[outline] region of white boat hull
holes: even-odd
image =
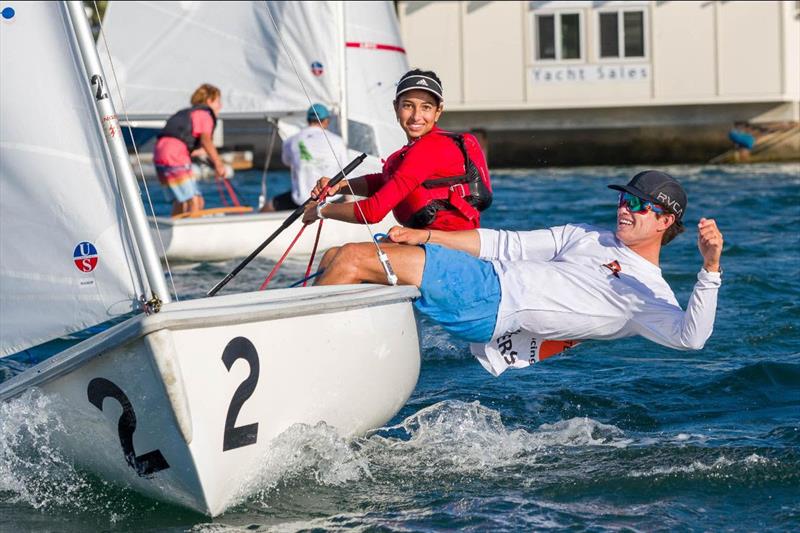
[[[177,262],[217,261],[246,257],[279,228],[292,212],[281,212],[174,219],[166,217],[150,218],[150,225],[159,254],[170,261]],[[319,253],[333,246],[340,246],[349,242],[362,242],[371,240],[371,235],[366,226],[328,219],[324,221],[318,249]],[[260,253],[260,257],[275,260],[280,258],[302,227],[302,221],[298,219],[281,233]],[[307,228],[292,249],[292,255],[311,255],[318,227],[314,225]],[[374,232],[385,233],[397,223],[390,213],[382,222],[370,226]]]
[[[414,288],[361,285],[268,291],[169,304],[158,314],[128,320],[0,385],[0,400],[11,398],[35,386],[47,395],[65,430],[51,436],[65,456],[110,482],[213,516],[243,499],[270,447],[270,441],[293,424],[326,422],[344,436],[362,434],[387,422],[405,403],[416,385],[420,367],[419,342],[410,300],[417,294]]]

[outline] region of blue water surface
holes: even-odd
[[[276,457],[266,465],[259,488],[239,505],[213,520],[108,485],[63,463],[49,446],[41,399],[34,396],[0,408],[0,531],[278,531],[354,529],[376,531],[546,531],[796,531],[800,529],[800,374],[800,168],[799,164],[726,166],[677,166],[667,168],[688,190],[687,232],[662,251],[662,270],[684,306],[702,263],[696,244],[696,225],[701,216],[715,218],[725,237],[724,274],[714,334],[701,352],[677,352],[638,338],[609,342],[588,342],[533,367],[493,378],[469,355],[467,347],[431,323],[421,322],[423,362],[419,383],[410,400],[390,424],[363,439],[343,440],[326,427],[294,427],[275,441]],[[594,167],[590,168],[494,170],[495,203],[484,216],[484,226],[523,230],[583,221],[610,228],[614,225],[616,193],[606,188],[607,183],[624,183],[642,167]],[[231,262],[178,266],[171,275],[182,298],[199,297],[239,262]],[[234,181],[245,202],[255,205],[260,189],[260,171],[240,172]],[[236,290],[255,290],[272,264],[264,261],[247,268],[236,282]],[[303,276],[304,262],[291,260],[274,283],[283,287]],[[270,173],[270,194],[289,190],[286,172]],[[0,365],[0,381],[26,368],[25,360]],[[221,204],[213,183],[203,184],[209,206]],[[149,183],[159,212],[169,211],[155,183]]]

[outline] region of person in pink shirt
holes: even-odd
[[[226,170],[212,141],[213,132],[216,126],[217,116],[222,107],[220,90],[213,85],[203,84],[195,90],[191,98],[192,107],[180,110],[168,119],[158,138],[154,151],[154,161],[159,180],[173,206],[172,216],[199,211],[204,208],[204,200],[200,192],[192,168],[191,157],[192,153],[204,150],[214,166],[217,178],[225,178]]]

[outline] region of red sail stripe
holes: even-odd
[[[382,50],[399,52],[405,54],[406,52],[404,48],[397,46],[392,45],[382,44],[367,42],[346,42],[346,47],[353,48],[361,48]]]

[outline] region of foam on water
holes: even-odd
[[[58,433],[67,431],[60,419],[53,415],[52,400],[37,389],[30,389],[18,397],[0,404],[0,494],[3,500],[27,505],[42,512],[58,510],[73,513],[100,513],[105,521],[113,523],[131,514],[137,507],[130,503],[131,492],[114,487],[80,470],[59,452],[56,442]]]
[[[519,459],[531,453],[555,446],[588,446],[595,445],[624,446],[631,441],[623,438],[623,432],[614,426],[603,424],[587,418],[577,418],[540,425],[538,430],[510,429],[503,424],[500,413],[479,403],[448,400],[424,408],[397,425],[379,430],[368,442],[376,443],[395,452],[405,451],[417,454],[416,462],[432,461],[434,465],[442,461],[455,471],[472,471],[488,467],[497,467],[518,463]],[[402,430],[406,437],[382,437],[380,433],[397,431]]]
[[[419,322],[424,322],[425,327],[420,329],[422,351],[425,355],[426,360],[472,359],[473,358],[464,347],[462,343],[455,341],[440,325],[431,323],[422,317]]]
[[[347,438],[339,436],[335,429],[323,423],[312,426],[296,423],[273,440],[259,467],[241,487],[230,505],[234,506],[248,502],[269,507],[273,498],[279,498],[282,490],[290,490],[294,487],[351,487],[365,484],[380,484],[392,479],[409,477],[416,480],[501,475],[508,468],[517,469],[538,468],[537,456],[559,447],[578,447],[591,446],[624,447],[631,443],[618,428],[585,418],[577,418],[540,426],[538,430],[510,429],[503,424],[500,413],[476,402],[444,401],[418,411],[398,424],[378,429],[367,437]]]
[[[17,499],[37,508],[65,505],[69,505],[75,495],[87,489],[88,483],[59,453],[51,443],[52,432],[65,430],[59,421],[50,415],[50,399],[34,390],[29,390],[21,396],[10,401],[0,404],[0,491],[9,491],[15,494]]]
[[[323,433],[319,426],[310,430],[288,431],[276,440],[272,455],[282,461],[269,461],[282,473],[311,466],[317,460],[315,479],[326,484],[333,482],[339,483],[371,476],[372,471],[391,472],[395,475],[428,475],[435,477],[462,474],[479,474],[510,466],[535,465],[537,454],[558,446],[603,446],[624,447],[630,443],[618,428],[586,418],[578,418],[541,425],[538,430],[510,429],[503,424],[500,413],[477,402],[443,401],[420,410],[396,425],[381,428],[365,438],[353,440],[351,446],[345,446],[330,433]],[[313,450],[301,457],[298,450]],[[274,475],[266,477],[274,482]]]
[[[295,424],[273,439],[268,450],[261,461],[261,466],[241,486],[231,505],[240,503],[247,499],[267,500],[271,492],[283,485],[308,483],[316,485],[333,486],[340,486],[348,482],[371,477],[368,461],[352,444],[350,440],[339,436],[335,429],[324,423],[319,423],[313,426],[305,424]]]

